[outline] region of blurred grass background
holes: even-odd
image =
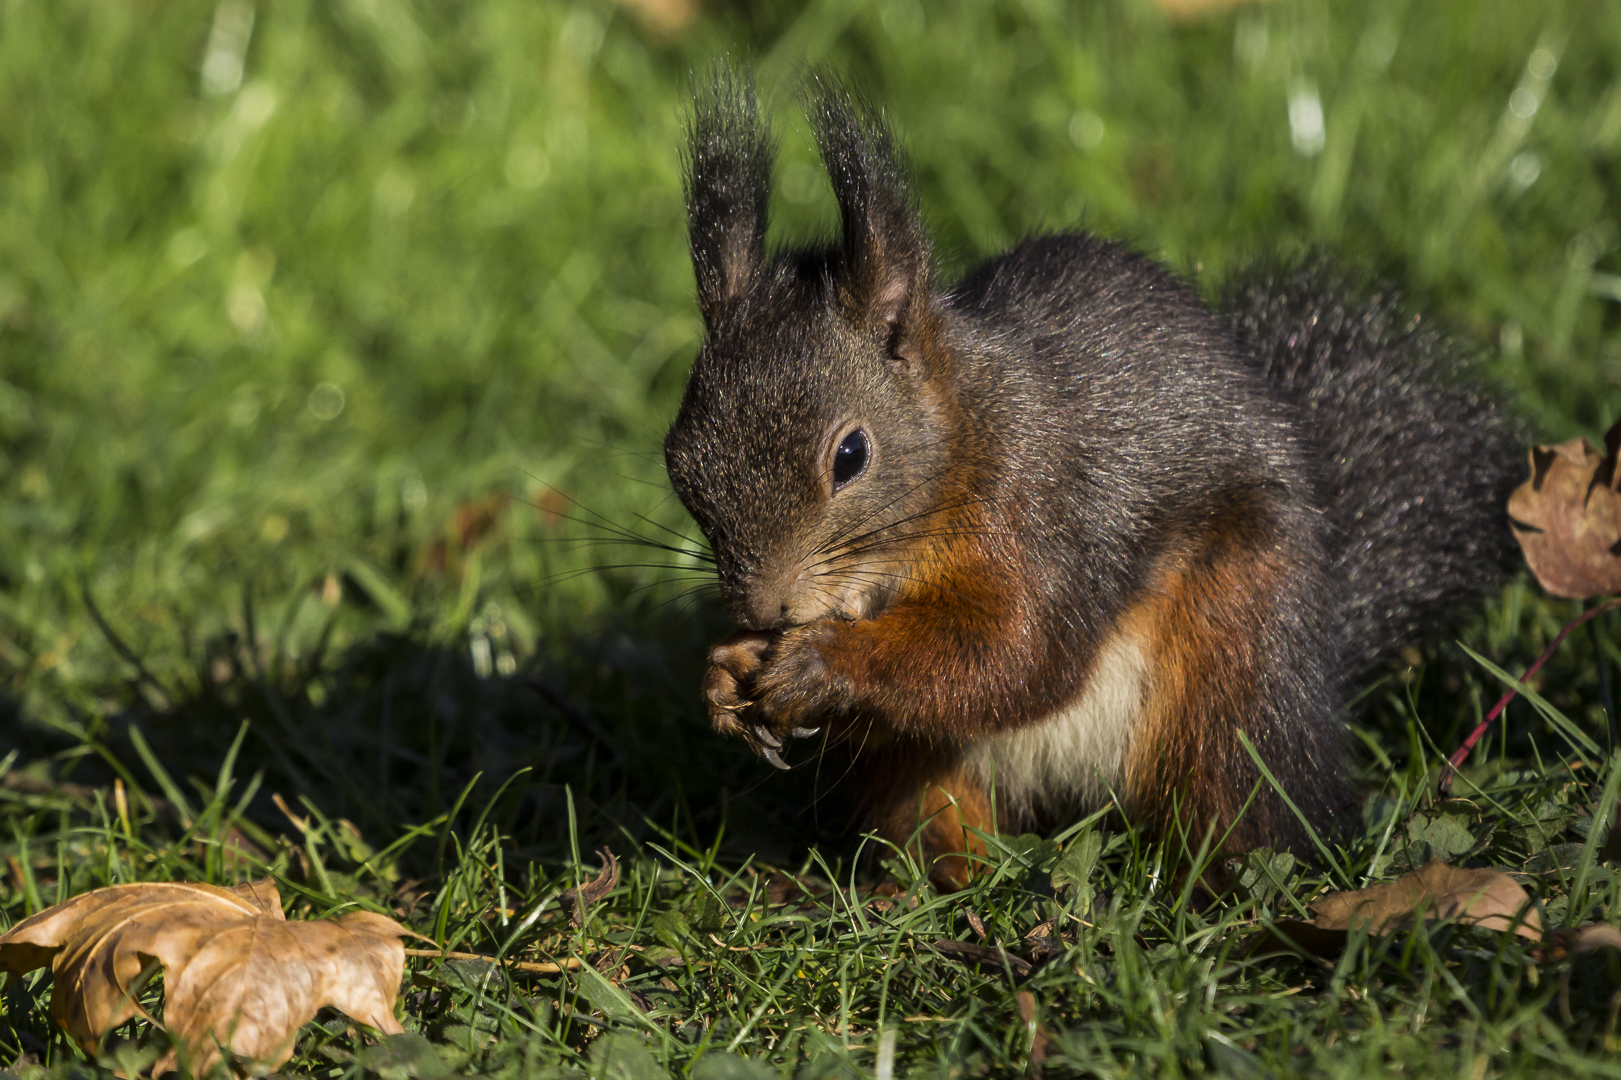
[[[677,158],[688,72],[721,50],[755,60],[786,141],[773,211],[784,238],[830,227],[831,203],[791,97],[805,65],[831,64],[878,97],[909,142],[921,204],[949,273],[1033,230],[1081,225],[1131,241],[1207,282],[1248,254],[1314,243],[1388,275],[1481,347],[1494,371],[1549,439],[1600,430],[1613,419],[1621,366],[1621,257],[1615,207],[1621,151],[1620,12],[1609,4],[1259,4],[1178,21],[1149,4],[769,3],[647,9],[601,3],[219,2],[11,4],[0,18],[0,491],[0,660],[13,693],[49,700],[122,670],[86,621],[77,583],[84,578],[154,665],[229,627],[247,581],[283,605],[329,573],[350,574],[398,622],[406,600],[454,633],[491,608],[526,655],[557,621],[592,617],[616,603],[594,576],[543,588],[538,583],[577,564],[543,544],[551,517],[508,513],[499,542],[483,545],[473,597],[423,571],[419,552],[449,530],[457,507],[499,491],[538,504],[551,486],[624,525],[642,511],[679,528],[655,456],[700,332],[685,258]],[[333,631],[344,642],[378,624],[359,611]]]
[[[304,794],[381,841],[429,818],[458,823],[514,768],[533,767],[493,818],[522,853],[575,862],[582,844],[666,827],[696,850],[788,856],[818,829],[844,825],[811,807],[811,777],[778,778],[703,731],[694,689],[705,643],[724,630],[695,573],[656,552],[602,544],[594,521],[656,537],[691,529],[662,481],[658,449],[701,333],[686,255],[678,160],[689,74],[722,51],[755,63],[784,140],[772,212],[779,240],[829,230],[834,208],[792,96],[808,66],[829,65],[872,93],[905,137],[946,278],[1032,231],[1083,226],[1157,254],[1213,292],[1224,271],[1253,256],[1316,246],[1389,278],[1478,349],[1484,366],[1548,441],[1601,433],[1621,412],[1621,7],[1606,2],[1254,3],[1175,11],[1149,3],[781,2],[446,0],[0,0],[0,723],[19,754],[7,763],[14,856],[67,841],[69,818],[110,781],[205,796],[243,718],[251,722],[240,762],[266,779],[244,806],[262,830],[282,820],[268,793]],[[1446,659],[1433,675],[1378,694],[1390,761],[1418,760],[1464,731],[1488,680]],[[1517,585],[1470,639],[1507,668],[1525,662],[1571,613]],[[1574,641],[1550,671],[1547,694],[1601,734],[1600,651],[1619,661],[1612,635]],[[16,875],[0,889],[13,918],[39,897]],[[58,891],[96,880],[57,850]],[[1508,750],[1531,754],[1529,711]]]

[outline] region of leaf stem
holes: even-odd
[[[1517,688],[1510,687],[1476,728],[1450,757],[1440,776],[1439,789],[1444,794],[1449,794],[1457,768],[1461,766],[1477,743],[1518,692]],[[1535,662],[1530,665],[1520,679],[1522,683],[1532,677],[1552,655],[1570,633],[1599,614],[1621,606],[1621,596],[1617,596],[1595,606],[1568,623],[1549,644]]]

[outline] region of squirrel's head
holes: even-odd
[[[692,256],[707,334],[664,448],[671,483],[711,543],[729,613],[749,629],[781,628],[827,617],[865,618],[880,611],[906,581],[905,553],[926,530],[945,463],[940,427],[949,380],[932,293],[927,242],[911,206],[899,153],[876,111],[820,79],[807,107],[842,215],[842,241],[838,245],[767,254],[764,243],[773,145],[748,81],[722,65],[695,101],[686,179]]]

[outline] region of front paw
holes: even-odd
[[[844,701],[846,684],[830,671],[822,650],[835,632],[833,625],[818,622],[783,633],[753,682],[754,705],[769,721],[774,731],[781,736],[803,737],[825,726]]]
[[[702,694],[714,730],[724,735],[748,738],[750,729],[744,722],[742,715],[753,703],[751,695],[753,683],[778,635],[746,631],[732,635],[716,644],[710,651],[709,666],[703,683]]]
[[[779,754],[786,740],[813,736],[824,722],[818,704],[825,689],[826,666],[815,644],[828,632],[818,627],[804,627],[783,633],[739,632],[713,646],[703,688],[703,697],[714,731],[746,741],[755,752],[780,769],[789,768]]]

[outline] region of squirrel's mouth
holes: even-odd
[[[904,575],[903,568],[864,564],[858,567],[840,567],[800,568],[781,591],[777,627],[781,629],[826,620],[857,621],[877,617],[891,602]]]
[[[877,610],[864,590],[842,589],[831,591],[824,588],[800,587],[783,590],[762,590],[731,605],[734,620],[745,629],[764,631],[780,631],[824,620],[854,621],[871,616]]]
[[[802,555],[771,567],[768,560],[722,573],[721,588],[728,612],[741,628],[760,632],[779,631],[827,620],[851,622],[876,618],[916,581],[915,569],[896,550],[863,550]]]

